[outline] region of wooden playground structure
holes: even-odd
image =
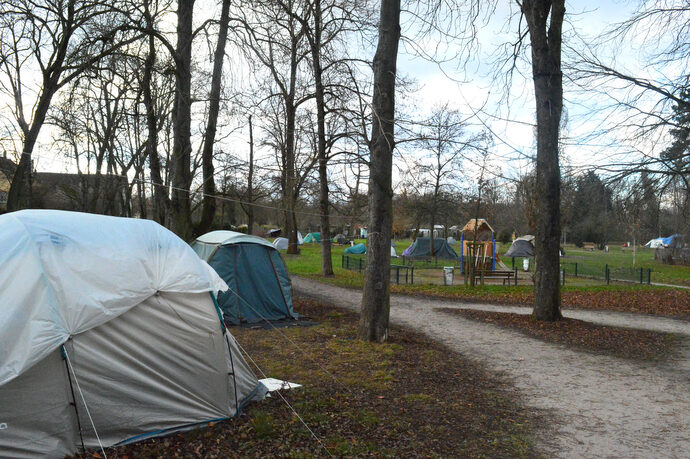
[[[460,242],[460,265],[465,284],[475,285],[478,279],[482,286],[485,279],[498,279],[503,280],[503,284],[510,283],[512,278],[517,280],[516,272],[504,269],[497,269],[497,264],[501,265],[497,253],[497,246],[493,230],[485,219],[471,219],[462,230]]]

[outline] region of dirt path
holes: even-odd
[[[507,375],[519,390],[526,403],[538,409],[552,413],[556,419],[554,431],[546,432],[537,439],[539,448],[548,456],[571,457],[690,457],[690,353],[687,347],[671,361],[660,365],[648,362],[637,363],[612,357],[571,350],[561,345],[545,343],[505,329],[440,312],[435,309],[453,307],[513,311],[520,309],[485,305],[455,304],[447,301],[408,296],[394,295],[391,299],[391,321],[418,330],[468,357],[477,359],[490,369]],[[690,322],[648,316],[588,311],[567,311],[568,316],[605,324],[673,332],[690,336]],[[294,276],[293,287],[298,294],[352,309],[359,310],[361,291],[342,288]]]

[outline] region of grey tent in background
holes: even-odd
[[[408,247],[403,253],[403,257],[414,258],[422,258],[431,256],[431,245],[430,238],[426,237],[418,237],[413,244]],[[434,241],[434,256],[440,259],[451,259],[456,260],[458,257],[457,253],[451,248],[446,239],[440,238],[436,238]]]
[[[454,246],[458,244],[457,240],[455,239],[451,236],[450,236],[446,239],[449,245]]]
[[[221,322],[213,293],[228,288],[212,269],[181,239],[153,221],[102,216],[74,212],[29,210],[0,215],[0,423],[0,456],[13,458],[58,457],[76,454],[79,450],[118,445],[194,427],[236,415],[247,401],[264,397],[266,389],[250,371],[234,339]]]
[[[513,242],[511,246],[505,254],[504,257],[519,257],[523,258],[534,257],[535,253],[534,247],[531,241],[527,239],[518,238]]]
[[[333,238],[333,242],[337,243],[341,245],[344,245],[348,243],[347,237],[342,234],[338,234]]]

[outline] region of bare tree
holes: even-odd
[[[394,145],[396,62],[401,31],[400,24],[400,0],[382,0],[379,25],[379,40],[373,62],[374,76],[374,88],[372,105],[373,117],[370,150],[369,211],[367,262],[363,292],[359,328],[359,337],[365,340],[383,342],[387,340],[388,336],[390,305],[390,249],[392,230],[392,160]]]
[[[422,151],[421,157],[415,161],[413,177],[422,193],[428,192],[430,199],[429,207],[431,256],[434,256],[434,231],[438,218],[438,214],[442,198],[446,192],[457,190],[461,177],[460,173],[464,160],[469,159],[477,152],[486,150],[485,142],[489,137],[483,133],[473,134],[467,130],[467,122],[458,111],[450,108],[447,103],[433,108],[430,118],[422,122],[421,130],[415,143]]]
[[[135,41],[136,37],[121,37],[125,22],[123,16],[115,13],[110,2],[95,0],[88,1],[66,0],[45,0],[37,2],[28,0],[8,0],[0,3],[0,68],[4,78],[0,79],[2,90],[13,102],[12,111],[22,137],[22,151],[20,160],[13,179],[8,198],[8,211],[31,206],[32,166],[32,154],[40,131],[46,119],[54,95],[63,87],[115,50]],[[34,71],[41,75],[33,88],[28,81]]]
[[[285,225],[288,241],[288,253],[298,253],[296,204],[299,197],[298,191],[300,186],[300,171],[297,166],[298,110],[302,104],[313,98],[313,94],[307,90],[300,68],[305,64],[305,59],[310,52],[305,47],[305,27],[295,18],[304,16],[304,2],[292,0],[282,5],[276,3],[246,2],[245,7],[241,12],[245,35],[243,43],[248,51],[248,58],[258,71],[264,71],[269,74],[266,80],[268,98],[263,100],[272,123],[278,123],[267,127],[271,138],[266,143],[278,153],[281,176],[281,187],[285,212]]]
[[[213,222],[216,210],[213,152],[216,134],[220,103],[222,71],[230,19],[230,0],[223,0],[217,41],[215,49],[207,123],[203,144],[202,159],[203,201],[201,217],[198,227],[198,233],[206,233]]]

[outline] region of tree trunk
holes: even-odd
[[[230,0],[223,0],[220,22],[218,39],[214,55],[214,63],[211,86],[208,118],[202,154],[203,197],[201,217],[198,230],[200,234],[206,233],[213,223],[216,211],[216,200],[215,196],[216,191],[214,177],[213,150],[217,128],[217,122],[219,113],[221,89],[222,69],[228,32]]]
[[[146,155],[149,161],[150,175],[152,183],[152,207],[153,219],[160,224],[165,226],[169,205],[168,192],[162,181],[160,158],[157,151],[158,143],[158,124],[156,111],[152,93],[152,80],[156,57],[155,42],[154,36],[152,34],[148,36],[149,46],[148,54],[145,61],[144,74],[142,82],[142,90],[146,114],[147,135],[146,146]],[[148,27],[152,27],[151,23]]]
[[[192,33],[192,23],[194,0],[178,0],[177,42],[175,59],[176,63],[176,87],[174,107],[172,167],[172,197],[171,201],[172,225],[173,231],[184,240],[189,240],[192,235],[191,205],[190,200],[191,174],[191,69]]]
[[[295,98],[297,71],[297,44],[293,42],[291,50],[290,71],[290,88],[286,100],[286,125],[285,168],[286,178],[285,182],[286,220],[287,223],[286,227],[288,242],[287,254],[298,254],[297,223],[295,209],[297,198],[297,185],[295,165],[295,136],[296,114]]]
[[[537,205],[535,259],[535,300],[533,315],[537,320],[553,321],[561,319],[559,240],[560,236],[560,182],[559,155],[559,131],[563,99],[562,88],[561,53],[562,24],[565,12],[565,0],[525,0],[521,6],[528,25],[532,52],[532,63],[537,115],[537,152],[536,183]]]
[[[250,114],[249,119],[249,164],[247,184],[247,216],[248,234],[253,234],[254,221],[253,192],[253,183],[254,161],[254,149],[253,130],[252,117]]]
[[[390,301],[390,250],[392,227],[392,155],[394,147],[395,90],[396,64],[400,32],[400,0],[382,0],[379,27],[379,40],[373,62],[374,82],[372,109],[374,113],[370,149],[369,210],[367,261],[359,327],[359,338],[366,340],[380,342],[386,341],[388,336]]]
[[[326,149],[325,106],[325,97],[322,77],[323,71],[321,63],[321,0],[315,0],[314,23],[314,36],[311,44],[315,86],[315,95],[317,112],[318,161],[319,183],[320,181],[319,195],[320,221],[322,257],[322,275],[331,277],[334,273],[332,264],[329,213],[329,191],[327,171],[328,158]]]
[[[45,87],[37,105],[33,121],[30,129],[23,130],[24,132],[23,150],[8,193],[7,210],[13,211],[31,207],[32,203],[32,155],[38,135],[47,115],[52,97],[57,90],[57,82],[44,78],[44,84],[52,85],[49,87]]]

